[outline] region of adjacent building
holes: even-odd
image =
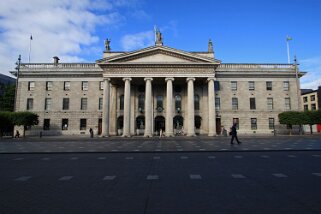
[[[103,136],[113,136],[117,135],[127,137],[138,135],[149,137],[159,134],[160,130],[167,136],[174,136],[178,134],[184,134],[188,136],[202,135],[215,136],[220,134],[223,127],[229,129],[233,122],[238,122],[238,133],[243,134],[272,134],[276,131],[281,131],[283,126],[279,125],[278,114],[284,111],[301,109],[299,79],[304,73],[299,70],[297,64],[253,64],[223,63],[215,57],[212,41],[209,41],[207,51],[199,52],[184,51],[164,46],[161,33],[157,30],[155,45],[131,52],[115,52],[110,50],[110,41],[106,39],[104,52],[102,58],[93,63],[60,63],[58,57],[54,57],[54,63],[22,63],[19,70],[18,88],[16,101],[17,111],[32,111],[39,115],[40,123],[25,133],[32,135],[42,131],[43,135],[74,135],[89,134],[88,129],[93,128],[96,134]],[[11,72],[17,76],[17,71]]]
[[[317,110],[321,109],[321,86],[319,86],[317,90],[307,89],[302,89],[301,92],[301,99],[303,110],[306,111],[313,110]],[[321,132],[321,124],[317,124],[312,126],[312,130],[315,132]],[[306,125],[305,127],[304,125],[304,129],[308,134],[310,131],[310,127]]]

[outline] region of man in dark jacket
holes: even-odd
[[[232,127],[231,128],[231,136],[232,136],[231,140],[231,144],[233,144],[234,139],[236,139],[237,143],[240,144],[242,143],[238,140],[237,136],[237,132],[236,129],[237,123],[234,123]]]

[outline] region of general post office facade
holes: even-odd
[[[112,52],[107,41],[103,57],[95,63],[59,63],[58,57],[54,57],[54,63],[24,63],[20,64],[16,104],[16,111],[31,111],[39,114],[39,124],[26,130],[26,134],[31,135],[42,133],[44,135],[74,135],[89,134],[88,130],[92,128],[97,135],[104,136],[121,136],[128,137],[138,135],[149,137],[156,135],[162,130],[165,136],[174,136],[179,133],[189,136],[193,136],[198,134],[212,136],[219,135],[224,127],[228,130],[234,121],[238,123],[238,133],[243,134],[273,134],[279,127],[278,114],[283,111],[300,109],[299,83],[298,78],[305,73],[299,72],[296,64],[225,64],[215,58],[212,42],[208,42],[208,50],[204,52],[188,52],[164,46],[160,36],[153,46],[130,52]]]

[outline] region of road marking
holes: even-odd
[[[270,158],[270,156],[266,155],[263,155],[259,157],[263,158]]]
[[[312,173],[313,175],[321,177],[321,173]]]
[[[239,159],[243,158],[243,156],[234,156],[234,158],[238,158]]]
[[[206,151],[206,149],[202,149],[204,148],[200,149],[198,150],[200,151]]]
[[[52,158],[42,158],[42,160],[47,161],[51,159]]]
[[[188,157],[186,156],[182,156],[179,158],[184,159],[188,159]]]
[[[157,175],[149,175],[145,178],[148,180],[158,180],[159,178],[159,176]]]
[[[112,152],[117,152],[119,150],[112,150]]]
[[[313,157],[320,158],[321,156],[321,155],[312,155]]]
[[[24,158],[17,158],[13,159],[13,160],[17,161],[24,160]]]
[[[72,179],[74,177],[72,176],[64,176],[58,179],[60,181],[67,181]]]
[[[213,156],[208,156],[208,159],[215,159],[217,157]]]
[[[96,159],[101,160],[105,160],[107,158],[105,157],[99,157]]]
[[[246,178],[244,175],[240,174],[233,174],[231,175],[233,178],[242,179]]]
[[[154,156],[153,159],[156,159],[154,160],[159,159],[161,158],[158,156]]]
[[[127,160],[131,160],[135,158],[132,157],[126,157]]]
[[[289,158],[296,158],[298,156],[292,155],[288,155]]]
[[[115,176],[106,176],[102,179],[105,180],[113,180],[117,177]]]
[[[197,174],[190,174],[189,177],[190,175],[190,179],[194,180],[198,179],[202,179],[201,175]]]
[[[32,176],[21,176],[23,177],[16,178],[15,181],[26,181],[32,178]]]
[[[273,176],[280,178],[284,178],[289,177],[287,175],[280,173],[274,173]]]
[[[136,150],[132,150],[135,152],[141,151],[138,149],[134,149]]]
[[[70,160],[78,160],[80,158],[76,157],[71,157]]]

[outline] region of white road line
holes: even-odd
[[[24,160],[24,158],[17,158],[13,159],[13,160],[17,161]]]
[[[113,180],[117,177],[115,176],[106,176],[102,179],[105,180]]]
[[[181,156],[180,159],[188,159],[188,157],[186,156]]]
[[[112,150],[112,152],[117,152],[119,150]]]
[[[321,173],[312,173],[313,175],[321,177]]]
[[[201,175],[197,174],[190,174],[189,177],[190,175],[190,179],[194,180],[198,179],[202,179]]]
[[[159,176],[157,175],[149,175],[145,178],[148,180],[158,180],[159,178]]]
[[[244,175],[240,174],[233,174],[231,175],[233,178],[242,179],[246,178]]]
[[[217,157],[213,156],[208,156],[208,159],[215,159]]]
[[[15,179],[15,181],[26,181],[32,178],[32,176],[22,176],[20,177]]]
[[[289,158],[296,158],[298,156],[292,155],[288,155]]]
[[[153,159],[156,159],[154,160],[159,159],[161,158],[158,156],[154,156]]]
[[[42,160],[47,161],[51,159],[52,158],[42,158]]]
[[[270,156],[266,155],[263,155],[259,157],[263,158],[270,158]]]
[[[238,158],[239,159],[243,158],[243,156],[234,156],[234,158]]]
[[[135,158],[132,157],[127,157],[124,159],[131,160]]]
[[[105,157],[99,157],[96,159],[101,160],[105,160],[107,158]]]
[[[321,155],[312,155],[313,157],[320,158],[321,156]]]
[[[76,157],[71,157],[70,160],[78,160],[80,158]]]
[[[289,177],[287,175],[280,173],[275,173],[273,174],[272,175],[279,178],[284,178]]]
[[[72,176],[64,176],[58,179],[60,181],[67,181],[72,179],[74,177]]]

